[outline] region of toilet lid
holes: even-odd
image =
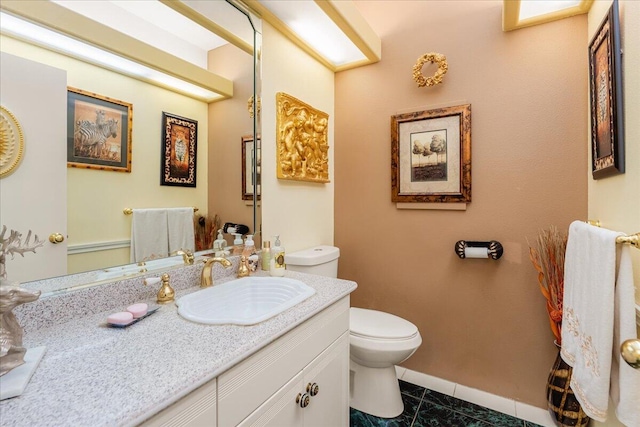
[[[416,326],[410,322],[400,317],[384,312],[373,310],[350,307],[350,333],[356,335],[370,338],[393,339],[405,339],[413,337],[418,334],[418,330]]]

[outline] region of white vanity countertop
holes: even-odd
[[[153,315],[127,328],[111,328],[106,325],[106,317],[114,311],[93,314],[50,328],[42,328],[25,334],[24,346],[28,348],[47,346],[46,353],[22,396],[0,401],[0,423],[4,426],[99,426],[136,425],[163,409],[257,351],[338,300],[354,291],[357,286],[355,282],[287,271],[286,276],[300,280],[317,290],[315,295],[273,318],[253,326],[239,326],[231,325],[213,326],[194,323],[179,317],[175,303],[164,305]],[[175,293],[177,298],[200,289],[195,287]],[[215,281],[221,283],[234,277]],[[154,301],[144,301],[154,306]]]

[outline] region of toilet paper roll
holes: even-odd
[[[484,247],[465,247],[465,258],[488,258],[488,248]]]

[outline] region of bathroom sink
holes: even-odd
[[[177,300],[178,312],[184,318],[198,323],[211,324],[221,324],[252,325],[268,319],[290,308],[315,294],[315,290],[299,280],[279,277],[244,277],[189,294]]]

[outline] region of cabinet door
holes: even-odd
[[[347,427],[349,422],[349,335],[347,331],[304,369],[304,389],[310,396],[310,404],[304,410],[304,427],[310,427],[316,426],[321,427],[331,426],[336,427],[342,426]],[[317,394],[313,395],[316,390]]]
[[[300,372],[262,405],[238,425],[244,427],[270,426],[279,427],[299,427],[303,426],[304,420],[304,412],[309,408],[302,408],[297,400],[298,395],[302,394],[304,385],[303,380],[303,372]]]

